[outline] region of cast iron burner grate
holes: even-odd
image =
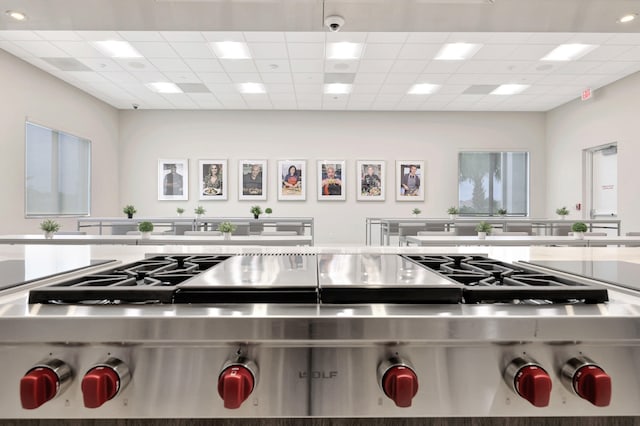
[[[172,303],[176,287],[181,283],[192,278],[229,258],[231,256],[219,255],[189,255],[172,255],[170,256],[157,256],[121,266],[99,274],[88,275],[43,287],[31,290],[29,296],[29,303],[62,304],[78,303],[93,304],[146,303]]]
[[[483,256],[469,255],[408,255],[404,257],[463,285],[463,303],[523,303],[529,301],[535,303],[600,303],[608,301],[608,294],[605,287],[594,285],[590,285],[561,277],[541,273],[515,265],[488,258]]]

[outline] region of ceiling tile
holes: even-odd
[[[224,73],[208,72],[201,73],[196,73],[202,82],[211,83],[231,83],[231,79],[229,78],[228,74]]]
[[[367,38],[368,33],[364,32],[326,32],[326,43],[342,42],[361,43],[365,43]]]
[[[131,42],[164,42],[166,41],[159,32],[153,31],[118,31],[118,34],[125,40]]]
[[[289,94],[293,95],[295,92],[294,86],[291,84],[265,84],[266,90],[270,95],[277,94]]]
[[[116,58],[112,60],[117,62],[123,69],[133,72],[150,72],[157,71],[157,69],[152,63],[147,60],[143,58]]]
[[[394,64],[390,71],[392,73],[421,73],[429,62],[425,60],[397,60]]]
[[[289,60],[273,60],[275,59],[268,60],[263,60],[255,60],[254,62],[257,68],[260,73],[289,73],[291,72]]]
[[[381,84],[365,84],[355,83],[352,88],[352,94],[377,94],[380,90]]]
[[[288,54],[286,46],[284,43],[248,43],[249,48],[251,52],[252,58],[257,59],[288,59]]]
[[[48,63],[52,66],[62,71],[78,71],[89,72],[93,70],[87,66],[83,63],[74,58],[67,57],[59,58],[55,58],[42,58],[42,60]]]
[[[473,61],[482,60],[511,60],[513,54],[520,46],[513,44],[497,44],[495,45],[484,45],[473,57]]]
[[[400,50],[398,55],[398,59],[411,59],[420,60],[433,59],[442,46],[441,44],[418,44],[414,43],[412,44],[404,44]]]
[[[116,62],[110,59],[106,58],[83,58],[78,60],[86,65],[90,68],[96,71],[103,72],[108,72],[112,71],[117,72],[123,70],[121,66]]]
[[[86,82],[90,82],[111,83],[101,75],[95,72],[77,71],[68,71],[65,73],[78,81]]]
[[[185,94],[177,93],[179,94],[169,94],[163,95],[174,107],[184,109],[182,108],[191,109],[196,109],[197,105],[191,98],[189,95]]]
[[[229,76],[233,83],[238,83],[252,82],[255,83],[262,83],[261,74],[257,73],[229,73]]]
[[[214,94],[208,93],[191,93],[187,96],[200,107],[210,109],[214,109],[221,108],[222,104],[218,100]]]
[[[321,60],[291,60],[290,62],[291,72],[298,73],[322,73],[324,70],[324,62]]]
[[[192,70],[196,72],[224,72],[223,68],[217,59],[193,59],[185,58],[184,61],[189,67]]]
[[[172,72],[164,71],[163,73],[171,82],[178,83],[200,83],[201,81],[194,73],[188,72]]]
[[[83,40],[78,34],[73,31],[34,31],[35,34],[42,39],[49,41],[81,41]]]
[[[434,74],[438,74],[455,73],[457,69],[461,66],[463,61],[443,61],[439,60],[437,61],[433,60],[428,64],[423,71],[423,73]]]
[[[404,32],[369,32],[366,39],[366,43],[404,43],[410,33]]]
[[[37,57],[65,57],[69,56],[66,52],[57,47],[53,44],[46,41],[14,41],[13,43],[30,54]]]
[[[123,39],[118,32],[112,31],[77,31],[76,33],[83,39],[87,41],[97,41],[116,40],[118,41]]]
[[[242,96],[238,94],[234,95],[230,94],[222,94],[220,95],[216,95],[216,97],[225,108],[234,109],[242,109],[246,108],[246,104]]]
[[[420,75],[419,73],[390,73],[387,77],[384,84],[398,84],[402,83],[411,84],[415,83],[418,79]]]
[[[325,33],[321,32],[285,32],[284,34],[287,43],[325,43]]]
[[[159,70],[163,72],[168,71],[191,71],[191,69],[182,59],[160,58],[156,59],[149,59],[150,62]]]
[[[108,71],[110,72],[101,72],[101,75],[107,79],[115,83],[133,83],[140,84],[139,80],[135,78],[132,74],[122,71],[118,71],[114,72]]]
[[[354,82],[357,84],[380,84],[384,82],[388,74],[382,73],[357,73]]]
[[[431,44],[446,43],[449,37],[450,33],[446,32],[417,32],[415,33],[409,33],[405,43],[424,43]]]
[[[292,84],[293,81],[291,73],[261,73],[262,81],[265,83],[285,83]]]
[[[590,52],[584,56],[580,58],[577,62],[589,61],[605,61],[615,59],[624,55],[625,52],[629,51],[633,47],[626,45],[605,45],[598,48]]]
[[[324,59],[325,53],[325,48],[324,44],[318,43],[288,43],[288,51],[290,59]]]
[[[531,33],[531,37],[527,39],[522,41],[521,44],[545,44],[554,45],[555,48],[557,45],[569,42],[575,34],[573,33],[549,32],[537,32],[535,33]]]
[[[270,43],[270,42],[279,43],[283,43],[286,41],[284,32],[268,31],[244,31],[244,37],[247,42]]]
[[[510,55],[509,59],[514,61],[521,60],[530,60],[536,61],[543,57],[552,50],[557,47],[557,45],[549,44],[533,44],[531,45],[521,45]]]
[[[640,61],[640,48],[639,46],[635,46],[630,49],[626,51],[621,55],[615,58],[616,61]]]
[[[610,38],[607,40],[607,44],[612,45],[640,45],[640,32],[631,32],[633,33],[616,34],[612,34]]]
[[[165,40],[169,42],[203,42],[206,40],[200,32],[186,31],[161,31],[160,33]]]
[[[359,62],[358,73],[388,73],[394,65],[394,61],[390,59],[388,60],[363,60]]]
[[[353,60],[324,60],[324,72],[332,72],[353,73],[357,72],[359,67],[359,61]]]
[[[390,95],[399,96],[401,97],[405,95],[410,88],[412,84],[383,84],[380,89],[380,94],[385,96]]]
[[[200,32],[206,41],[211,42],[232,41],[241,42],[246,42],[243,32],[220,32],[210,31],[208,32]]]
[[[131,72],[131,75],[139,81],[143,83],[166,81],[168,79],[162,73],[155,71],[147,71],[145,72]]]
[[[252,60],[238,59],[219,59],[219,61],[226,72],[231,73],[257,73],[258,71],[253,61]]]
[[[314,94],[321,95],[323,92],[323,85],[321,84],[316,84],[296,83],[295,86],[295,90],[297,94]]]
[[[176,58],[179,56],[169,43],[163,42],[132,42],[131,45],[147,59],[162,58]]]
[[[390,59],[395,59],[398,55],[402,47],[402,44],[367,44],[364,49],[362,56],[362,60],[366,60],[383,59],[387,60]]]
[[[69,55],[78,58],[106,58],[103,54],[86,42],[62,41],[53,41],[52,44],[65,52]]]
[[[234,84],[211,83],[205,82],[205,84],[209,89],[213,93],[217,95],[220,94],[238,94],[238,91]]]
[[[39,36],[36,32],[30,31],[26,31],[2,30],[0,33],[0,38],[9,41],[43,41],[43,38]]]
[[[184,58],[203,59],[213,59],[216,58],[208,44],[204,43],[180,42],[171,42],[170,45],[176,53],[180,56]]]
[[[294,83],[299,84],[322,84],[324,80],[324,77],[322,73],[297,73],[293,75]]]
[[[17,46],[13,43],[9,41],[0,41],[0,48],[20,58],[25,58],[28,56],[32,56],[27,52],[25,51],[21,48]]]

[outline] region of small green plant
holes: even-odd
[[[203,206],[198,206],[194,209],[194,213],[197,215],[202,215],[206,213],[206,211]]]
[[[272,214],[273,210],[272,209],[268,207],[268,208],[265,209],[265,214]]]
[[[503,208],[499,208],[498,210],[497,208],[497,214],[501,216],[505,216],[507,214],[507,210]]]
[[[563,207],[556,209],[556,214],[560,216],[565,216],[569,215],[569,213],[568,209],[564,206]]]
[[[455,215],[459,214],[459,209],[457,207],[453,206],[452,206],[448,208],[447,213],[451,215]]]
[[[492,225],[484,221],[480,221],[476,226],[475,230],[478,232],[484,232],[488,234],[491,232],[492,226]]]
[[[587,225],[585,223],[581,222],[575,222],[577,223],[573,223],[572,228],[571,228],[573,232],[586,232],[588,229]]]
[[[152,232],[154,228],[154,226],[151,222],[147,221],[142,221],[144,222],[140,222],[138,226],[138,230],[141,232]]]
[[[51,219],[47,219],[40,223],[40,227],[42,231],[49,232],[55,232],[59,231],[60,227],[61,227],[56,221]]]
[[[177,213],[179,214],[183,214],[185,210],[183,209],[185,208],[178,207],[176,210]]]
[[[421,214],[421,209],[417,208],[415,208],[412,210],[412,214],[417,215]]]
[[[123,212],[130,218],[134,216],[132,215],[138,212],[137,211],[133,205],[127,205],[123,208]]]
[[[255,205],[250,208],[250,212],[254,215],[254,218],[256,218],[256,220],[263,211],[259,205]]]
[[[224,233],[236,231],[236,226],[231,223],[227,221],[225,221],[218,224],[217,230]]]

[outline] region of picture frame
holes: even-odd
[[[267,165],[267,160],[238,160],[238,200],[267,200],[267,184],[268,180]]]
[[[358,178],[356,192],[358,201],[384,201],[386,196],[386,189],[385,160],[357,160],[357,174]]]
[[[414,160],[396,160],[396,201],[424,201],[424,161]],[[411,170],[415,167],[414,171]]]
[[[228,199],[228,171],[226,159],[215,159],[211,160],[199,160],[198,167],[199,195],[199,200],[206,200],[219,201]]]
[[[306,200],[306,182],[308,178],[306,167],[306,160],[279,160],[277,164],[278,188],[278,200],[287,201],[302,200]]]
[[[158,159],[158,200],[188,200],[188,187],[189,171],[187,159]]]
[[[345,164],[345,160],[317,160],[317,186],[318,200],[324,201],[331,200],[346,200],[346,192],[347,188],[346,183],[346,176],[347,172]]]

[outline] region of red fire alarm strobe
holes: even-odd
[[[591,98],[593,94],[591,89],[590,88],[586,88],[588,89],[583,90],[581,94],[581,100],[584,101],[585,101]]]

